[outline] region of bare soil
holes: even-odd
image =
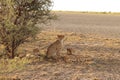
[[[53,22],[51,26],[47,26],[50,28],[54,29],[58,29],[71,32],[87,33],[92,34],[90,33],[94,34],[97,34],[108,37],[115,37],[120,38],[120,15],[118,14],[119,15],[113,14],[103,14],[87,13],[71,12],[55,12],[58,16],[58,20]]]

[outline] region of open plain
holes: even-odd
[[[66,55],[66,48],[71,48],[74,50],[73,54],[77,56],[74,57],[69,57],[67,62],[62,61],[58,62],[54,62],[48,61],[45,60],[40,57],[36,61],[36,57],[32,58],[32,62],[27,61],[26,65],[25,62],[26,58],[20,59],[15,57],[14,64],[15,65],[11,65],[12,61],[11,60],[4,62],[6,61],[0,61],[5,64],[0,65],[0,79],[5,80],[10,80],[11,77],[14,77],[21,78],[21,80],[120,80],[120,21],[120,15],[110,14],[101,14],[89,13],[69,12],[55,12],[58,16],[58,20],[57,21],[53,21],[50,25],[45,26],[43,31],[41,31],[41,33],[37,35],[37,37],[36,41],[33,41],[28,43],[24,43],[24,44],[20,46],[19,51],[25,50],[26,55],[27,54],[35,54],[31,51],[36,48],[39,48],[40,51],[39,54],[43,54],[45,55],[47,47],[53,42],[55,41],[58,34],[62,34],[66,36],[66,39],[64,43],[64,48],[61,53],[61,55]],[[23,65],[19,65],[22,63],[24,63]],[[23,61],[21,62],[19,63],[19,61]],[[5,77],[8,76],[8,78]]]
[[[108,37],[115,37],[120,38],[120,15],[118,14],[114,14],[110,13],[112,14],[107,13],[109,14],[105,13],[107,14],[103,13],[91,13],[87,12],[89,13],[85,12],[87,13],[73,12],[63,12],[57,11],[59,12],[54,12],[57,14],[58,18],[58,20],[53,22],[51,27],[50,25],[49,27],[51,28],[60,29],[65,31],[81,33],[97,34]]]

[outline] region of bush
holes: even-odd
[[[0,0],[0,44],[4,45],[5,47],[6,54],[9,58],[13,58],[15,57],[15,53],[18,47],[22,44],[28,40],[28,38],[33,37],[39,32],[39,28],[35,25],[39,23],[40,24],[45,23],[49,20],[54,18],[54,14],[51,14],[51,9],[50,9],[52,5],[52,4],[51,0]]]

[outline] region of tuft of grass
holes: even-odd
[[[16,58],[14,59],[1,59],[0,62],[0,74],[12,72],[12,71],[25,69],[25,67],[29,62],[30,64],[30,60],[26,59],[28,58],[19,59],[21,58]]]

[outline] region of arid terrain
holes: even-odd
[[[120,22],[119,24],[120,19],[120,15],[108,14],[94,14],[71,12],[73,13],[63,12],[56,12],[58,16],[58,20],[51,23],[51,25],[46,26],[43,31],[39,34],[37,36],[36,40],[25,44],[21,45],[19,49],[18,48],[19,53],[23,53],[30,54],[34,55],[36,53],[33,53],[33,49],[38,48],[39,50],[39,54],[45,55],[47,47],[53,42],[56,40],[57,35],[61,34],[65,35],[66,38],[64,42],[64,48],[61,53],[61,55],[66,55],[66,48],[72,48],[73,50],[73,54],[76,56],[69,56],[68,54],[68,58],[67,63],[63,60],[57,62],[55,61],[50,61],[44,60],[41,56],[32,58],[33,59],[27,60],[26,61],[26,57],[21,59],[17,58],[15,58],[15,60],[6,61],[2,60],[0,62],[3,64],[0,64],[0,80],[10,80],[10,78],[17,77],[21,79],[22,80],[120,80]],[[5,77],[7,76],[8,78]]]
[[[120,38],[120,22],[119,24],[120,19],[120,15],[118,14],[107,14],[97,13],[99,14],[95,13],[87,13],[71,12],[56,12],[56,13],[58,16],[59,17],[58,20],[52,23],[52,26],[47,26],[50,28],[55,29],[53,28],[58,29],[60,29],[66,31],[84,33],[86,33],[99,34],[106,37],[116,37]]]

